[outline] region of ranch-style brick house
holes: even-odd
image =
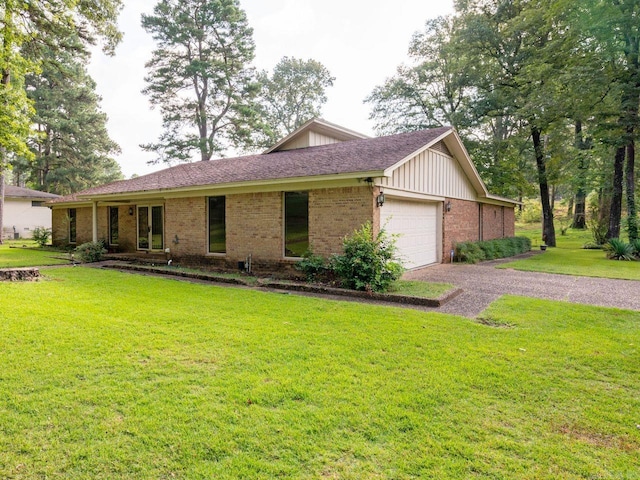
[[[93,188],[52,201],[54,244],[65,245],[104,240],[110,250],[126,253],[166,253],[176,261],[232,268],[251,257],[253,270],[278,270],[292,266],[308,249],[323,256],[341,252],[343,238],[370,221],[376,231],[383,225],[388,232],[399,234],[397,244],[407,269],[450,261],[450,253],[456,242],[493,239],[514,236],[514,201],[492,195],[487,190],[455,130],[445,127],[374,138],[370,138],[320,119],[313,119],[262,154],[183,164],[146,175]]]

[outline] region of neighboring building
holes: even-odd
[[[399,233],[398,246],[408,269],[448,261],[455,242],[514,236],[514,201],[489,194],[454,129],[446,127],[376,138],[369,138],[319,119],[307,123],[263,154],[183,164],[147,175],[94,188],[53,201],[53,240],[55,244],[77,244],[103,238],[112,249],[124,252],[169,252],[174,259],[194,263],[233,267],[251,255],[254,269],[277,269],[295,263],[309,247],[317,254],[328,255],[341,252],[342,240],[366,222],[371,222],[376,230],[382,225],[391,233]]]
[[[25,188],[7,185],[5,188],[5,194],[2,238],[5,239],[31,238],[34,227],[41,227],[52,228],[52,215],[51,210],[45,203],[60,197],[57,195]]]

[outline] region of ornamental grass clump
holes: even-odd
[[[615,260],[622,260],[631,261],[635,259],[634,252],[634,246],[621,240],[616,238],[611,238],[604,246],[604,250],[606,254],[607,258]]]
[[[635,239],[630,242],[630,243],[634,251],[634,256],[638,259],[640,259],[640,239]]]
[[[393,282],[401,277],[404,269],[397,256],[396,236],[388,234],[383,227],[374,237],[372,224],[368,222],[350,236],[346,237],[343,242],[343,254],[334,257],[332,263],[334,272],[341,280],[344,287],[359,290],[375,292],[385,292]]]

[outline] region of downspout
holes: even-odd
[[[97,201],[93,201],[95,202],[92,202],[92,241],[97,243],[98,239],[98,231],[97,210]]]

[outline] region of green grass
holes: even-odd
[[[55,257],[65,257],[64,253],[48,248],[37,248],[34,242],[21,242],[17,243],[13,242],[9,242],[0,246],[0,268],[12,268],[51,265],[64,264],[68,264],[70,261]],[[31,248],[22,248],[23,244]]]
[[[86,479],[151,478],[394,478],[476,478],[533,479],[634,478],[640,469],[640,313],[510,297],[495,303],[484,316],[485,325],[468,319],[416,311],[204,285],[79,267],[46,271],[49,281],[0,284],[0,479],[63,478]]]
[[[517,270],[564,274],[582,276],[635,280],[640,280],[640,262],[634,261],[616,261],[607,259],[605,253],[601,250],[588,250],[581,248],[585,244],[593,241],[589,230],[578,230],[568,229],[567,235],[561,236],[558,228],[556,239],[557,247],[547,249],[544,253],[525,259],[499,265],[497,268],[512,268]],[[539,250],[541,231],[539,227],[521,227],[516,230],[516,235],[528,236],[534,241],[532,249]]]
[[[452,284],[446,283],[434,283],[419,281],[398,280],[391,285],[388,293],[395,294],[433,299],[441,297],[442,295],[455,288]]]

